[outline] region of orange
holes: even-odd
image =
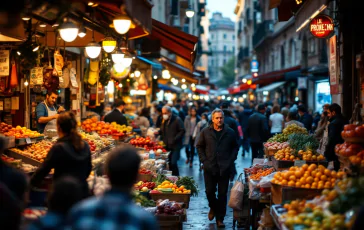
[[[293,187],[295,186],[295,182],[293,181],[289,181],[288,184],[288,186]]]
[[[336,178],[337,178],[337,174],[336,171],[331,171],[331,177]]]
[[[324,185],[323,184],[319,184],[317,188],[318,189],[323,189],[324,187]]]
[[[306,164],[305,164],[301,166],[302,169],[307,170],[309,166]]]
[[[277,184],[277,182],[275,178],[274,177],[271,181],[271,183],[276,184]]]
[[[317,185],[311,185],[311,189],[317,189]]]
[[[304,177],[306,177],[310,176],[310,172],[308,171],[307,170],[304,174]]]
[[[311,172],[311,176],[314,177],[316,176],[317,172],[318,171],[314,170],[312,171]]]
[[[327,180],[327,176],[326,175],[322,175],[320,178],[321,181],[326,181]]]
[[[310,184],[306,184],[305,187],[305,188],[309,188],[307,189],[311,188],[311,185]]]
[[[319,178],[315,177],[314,180],[314,182],[319,182],[321,180]]]
[[[316,174],[316,178],[321,178],[322,174],[321,172],[317,172]]]
[[[325,169],[324,172],[325,175],[329,177],[330,175],[331,177],[331,171],[329,169]]]
[[[283,175],[284,179],[288,180],[291,175],[291,172],[289,171],[287,172]]]
[[[336,178],[331,178],[331,183],[334,184],[335,184],[336,180]]]
[[[337,172],[337,177],[341,179],[342,178],[344,177],[345,173],[340,171],[341,172]]]
[[[317,168],[317,165],[316,164],[312,164],[308,167],[311,168],[313,170]]]
[[[282,186],[283,185],[287,185],[288,181],[287,183],[287,179],[286,181],[285,179],[281,181]]]
[[[300,170],[296,171],[295,172],[295,177],[297,178],[301,178],[303,176],[303,172]]]
[[[296,177],[293,175],[289,177],[289,180],[292,181],[296,181]]]
[[[296,187],[301,187],[301,182],[297,181],[295,184]]]
[[[313,177],[310,176],[306,178],[306,183],[308,184],[312,184],[314,181]]]
[[[305,184],[306,180],[305,182],[305,177],[301,177],[303,178],[300,178],[299,182],[302,184]]]
[[[288,210],[290,209],[290,205],[286,203],[286,205],[285,203],[283,207]]]
[[[318,185],[318,183],[317,182],[313,182],[311,186],[313,186],[317,187]]]

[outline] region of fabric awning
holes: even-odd
[[[181,79],[185,79],[187,81],[191,83],[195,83],[195,84],[199,83],[199,79],[197,79],[201,76],[199,73],[195,72],[191,73],[188,69],[165,57],[163,57],[158,61],[169,70],[171,74]]]
[[[285,73],[290,72],[296,70],[300,70],[300,66],[296,66],[291,68],[280,70],[267,73],[260,75],[256,78],[253,78],[253,83],[256,84],[269,84],[275,81],[279,81],[284,79]]]
[[[297,78],[301,76],[301,70],[294,70],[296,71],[287,72],[284,74],[284,78],[286,81],[293,80],[297,80]]]
[[[208,95],[209,93],[210,87],[208,86],[200,85],[196,85],[195,90],[192,91],[199,94],[203,94]]]
[[[139,56],[137,56],[137,59],[147,64],[151,65],[153,69],[158,70],[162,70],[162,68],[163,68],[161,64],[159,63],[154,62],[146,58]]]
[[[275,83],[268,85],[264,87],[260,88],[256,90],[257,94],[259,92],[268,91],[268,92],[280,87],[284,85],[286,83],[284,82],[275,82]]]
[[[172,86],[169,86],[165,84],[158,83],[158,88],[165,91],[171,91],[176,93],[180,93],[182,90],[180,88]]]
[[[171,52],[176,54],[178,56],[176,59],[177,61],[179,57],[185,60],[187,62],[179,61],[177,63],[188,69],[193,73],[193,65],[195,61],[196,57],[196,49],[198,41],[198,37],[191,35],[153,19],[152,20],[152,32],[150,36],[152,39],[156,39],[160,40],[161,47]]]

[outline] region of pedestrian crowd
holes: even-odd
[[[218,227],[224,227],[224,218],[226,214],[227,197],[229,182],[236,176],[235,161],[241,146],[243,158],[252,151],[252,158],[263,158],[263,143],[276,134],[282,133],[284,128],[292,123],[305,128],[320,141],[319,151],[330,161],[334,161],[334,169],[338,169],[339,163],[334,151],[335,145],[343,142],[340,134],[347,122],[341,113],[341,108],[338,104],[324,105],[322,113],[312,114],[301,102],[291,105],[287,103],[280,105],[271,103],[257,104],[245,104],[214,101],[192,101],[177,100],[175,104],[168,102],[154,102],[150,108],[141,108],[135,121],[140,127],[156,127],[165,145],[166,150],[170,151],[169,160],[169,168],[174,176],[179,176],[178,162],[182,148],[186,148],[186,163],[192,169],[197,153],[199,169],[204,175],[206,194],[210,209],[208,216],[209,221],[215,219]],[[136,181],[140,160],[135,148],[117,148],[109,154],[105,166],[105,172],[111,183],[112,188],[101,197],[97,198],[90,196],[86,181],[91,171],[91,153],[87,142],[83,141],[77,131],[77,123],[73,112],[64,112],[57,117],[57,128],[59,139],[49,152],[44,162],[29,181],[22,173],[0,161],[0,186],[1,202],[0,219],[5,229],[19,229],[21,212],[26,205],[29,188],[40,186],[50,171],[54,169],[54,179],[53,188],[49,194],[48,201],[49,210],[45,216],[31,225],[29,230],[48,229],[156,229],[157,225],[153,217],[133,204],[130,194],[133,185]],[[114,108],[102,118],[108,122],[115,122],[121,125],[129,124],[124,115],[125,103],[119,100],[114,103]],[[0,137],[0,146],[3,151],[6,147],[5,138]]]

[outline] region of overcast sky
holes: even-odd
[[[224,17],[230,17],[234,22],[235,20],[235,16],[234,11],[237,1],[238,0],[206,0],[207,2],[207,9],[209,10],[209,14],[210,18],[212,17],[212,13],[218,11],[222,13]]]

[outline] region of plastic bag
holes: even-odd
[[[264,177],[262,177],[258,184],[258,187],[265,188],[271,187],[271,181],[274,177],[275,173],[276,172],[272,173]]]
[[[260,188],[259,190],[258,185],[259,181],[255,181],[251,179],[249,181],[249,199],[256,200],[260,198]]]
[[[229,204],[228,202],[228,206],[236,210],[242,210],[242,205],[244,193],[244,185],[241,179],[242,175],[243,174],[240,174],[233,187],[231,190]]]

